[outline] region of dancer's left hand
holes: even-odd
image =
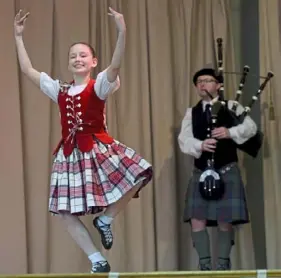
[[[108,13],[109,15],[114,17],[118,31],[121,32],[125,32],[126,28],[126,27],[123,15],[117,12],[110,7],[109,6],[109,10],[110,12]]]
[[[223,139],[230,138],[230,134],[228,129],[224,127],[218,127],[220,128],[215,128],[212,132],[212,137],[218,139]]]

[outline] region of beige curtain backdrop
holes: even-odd
[[[264,192],[265,214],[266,242],[266,246],[267,264],[268,268],[281,268],[281,241],[280,237],[281,231],[281,225],[280,221],[281,217],[281,187],[280,189],[281,175],[280,169],[281,161],[281,111],[279,107],[281,100],[280,92],[281,88],[280,82],[281,76],[281,50],[280,46],[281,42],[281,26],[280,22],[281,10],[281,0],[272,0],[268,1],[260,0],[259,6],[260,12],[260,73],[265,77],[270,69],[274,72],[275,76],[270,84],[262,95],[262,127],[265,133],[266,143],[264,149],[264,153],[263,157],[264,161],[263,171],[264,175]]]
[[[52,159],[51,154],[60,137],[60,127],[57,107],[19,72],[13,36],[13,21],[16,11],[21,8],[30,12],[24,36],[26,47],[35,68],[63,81],[71,78],[67,71],[67,54],[69,45],[76,41],[88,41],[96,48],[100,63],[95,74],[109,65],[116,41],[116,30],[113,20],[107,14],[109,5],[123,13],[127,24],[127,48],[121,72],[121,88],[108,102],[108,118],[109,130],[114,137],[138,151],[154,165],[154,180],[141,192],[141,198],[130,203],[124,212],[119,214],[114,222],[115,244],[110,252],[101,251],[108,257],[114,272],[132,271],[177,270],[197,269],[197,257],[192,246],[189,225],[182,223],[184,196],[191,171],[192,160],[179,152],[176,138],[187,107],[195,104],[198,100],[192,84],[192,74],[209,62],[215,63],[216,37],[222,37],[225,45],[225,69],[230,70],[240,70],[235,58],[231,15],[230,0],[47,0],[0,0],[0,18],[1,38],[0,42],[1,80],[0,124],[1,134],[1,174],[0,215],[1,219],[0,240],[0,273],[88,272],[89,266],[87,258],[71,239],[57,217],[51,217],[47,210],[48,202],[50,169]],[[266,158],[269,164],[265,171],[267,177],[274,171],[271,182],[267,182],[267,211],[272,217],[267,227],[276,227],[279,218],[274,204],[278,205],[278,169],[274,162],[280,156],[274,151],[280,139],[276,122],[266,122],[267,132],[271,132],[271,158]],[[237,231],[236,242],[232,255],[234,269],[255,268],[251,231],[251,226],[247,225]],[[231,97],[238,84],[235,76],[227,76],[226,96]],[[267,230],[268,255],[278,259],[273,251],[280,249],[270,240],[272,233],[281,234],[277,231]],[[97,245],[101,246],[98,235],[92,227],[91,217],[85,217],[84,221],[92,233]],[[272,52],[270,41],[267,37],[263,42],[267,58],[278,54]],[[264,60],[264,64],[273,63],[273,67],[277,72],[281,64],[272,60]],[[278,90],[274,90],[274,100],[278,102]],[[268,26],[267,22],[263,32],[269,36]],[[272,196],[276,196],[276,203],[272,202]],[[215,229],[211,238],[216,239]]]

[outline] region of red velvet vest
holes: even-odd
[[[62,137],[57,147],[54,152],[55,155],[63,144],[63,152],[66,157],[70,155],[75,147],[79,148],[83,152],[88,152],[92,150],[94,140],[97,139],[106,144],[109,144],[113,142],[113,138],[109,136],[106,129],[105,112],[105,101],[98,98],[94,90],[95,80],[91,79],[85,88],[81,93],[74,96],[67,95],[68,88],[60,90],[58,97],[58,102],[60,111],[61,119]]]

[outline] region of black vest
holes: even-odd
[[[238,160],[236,144],[232,139],[219,139],[215,150],[214,157],[214,165],[217,170],[224,166],[230,163],[239,161]],[[207,121],[206,115],[203,111],[202,101],[200,101],[196,106],[192,108],[192,118],[193,136],[198,139],[204,141],[207,137],[208,132],[207,131],[208,126]],[[218,114],[217,121],[217,127],[223,127],[230,128],[232,122],[228,113],[221,109]],[[200,158],[194,160],[195,167],[203,171],[204,171],[207,166],[207,160],[210,158],[211,154],[210,152],[203,152]]]

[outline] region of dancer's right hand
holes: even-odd
[[[215,151],[217,140],[212,138],[208,139],[207,139],[203,141],[202,146],[202,151],[213,152]]]
[[[20,14],[22,13],[22,10],[20,10],[15,17],[14,22],[14,30],[15,36],[22,36],[23,30],[24,32],[25,22],[30,13],[29,12],[24,14],[25,15]]]

